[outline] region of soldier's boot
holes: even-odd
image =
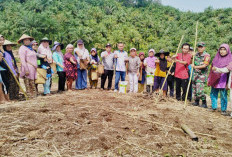
[[[194,106],[199,106],[199,99],[196,99],[194,103],[191,104]]]
[[[200,107],[207,108],[208,108],[207,105],[207,101],[206,100],[202,100],[202,106]]]

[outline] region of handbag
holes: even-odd
[[[91,80],[93,81],[98,80],[98,74],[96,70],[91,70]]]
[[[103,74],[104,72],[104,66],[101,64],[99,64],[98,67],[98,72],[99,74]]]
[[[82,70],[86,70],[88,66],[88,60],[86,59],[80,59],[80,69]]]
[[[45,69],[41,68],[37,68],[37,79],[35,80],[35,84],[45,84],[46,80],[47,71]]]

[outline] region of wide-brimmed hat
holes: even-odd
[[[45,37],[41,39],[40,42],[40,43],[44,41],[50,42],[49,43],[50,46],[52,44],[52,40],[50,40],[46,37]]]
[[[4,39],[4,36],[0,34],[0,37],[3,37]]]
[[[9,40],[5,40],[3,46],[11,45],[12,46],[16,46],[17,44],[10,41]]]
[[[30,41],[34,40],[34,38],[25,34],[23,34],[18,41],[19,45],[24,39],[30,39]]]
[[[166,55],[164,56],[169,56],[169,52],[165,52],[162,48],[158,53],[155,54],[156,57],[158,57],[162,54]]]
[[[64,44],[60,43],[56,41],[55,40],[53,47],[52,46],[52,51],[55,51],[58,46],[60,46],[62,50],[64,48]]]

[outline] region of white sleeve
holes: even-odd
[[[217,68],[216,66],[216,72],[221,73],[228,73],[229,71],[226,67],[224,68]]]
[[[103,58],[105,54],[105,52],[102,52],[101,54],[101,58]]]

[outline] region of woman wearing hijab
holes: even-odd
[[[10,69],[6,66],[10,73],[9,78],[9,87],[8,85],[9,96],[10,100],[15,100],[19,99],[19,87],[14,77],[16,77],[18,80],[18,69],[16,61],[12,51],[12,46],[13,46],[17,45],[7,40],[4,41],[3,47],[4,51],[3,56],[5,60],[7,65],[8,65]]]
[[[1,34],[0,37],[0,75],[1,79],[0,83],[1,89],[0,89],[2,93],[1,95],[2,101],[7,101],[9,100],[9,96],[8,92],[9,88],[9,79],[10,75],[11,75],[9,70],[7,66],[6,65],[6,64],[3,60],[3,51],[4,53],[3,47],[4,41],[5,43],[5,39]]]
[[[35,39],[25,34],[18,40],[19,45],[20,43],[22,44],[20,48],[19,49],[19,54],[21,65],[21,72],[20,77],[25,80],[24,81],[28,97],[33,98],[35,98],[37,95],[35,84],[36,76],[37,62],[37,58],[36,53],[31,46],[31,41]]]
[[[153,75],[154,78],[154,74],[156,66],[156,61],[158,60],[157,57],[154,56],[155,52],[155,50],[154,49],[150,49],[148,52],[148,56],[149,57],[145,58],[144,63],[145,68],[146,66],[146,74],[149,75]],[[154,92],[154,88],[153,84],[151,85],[152,84],[148,84],[148,80],[147,83],[146,89],[148,96],[150,93],[150,95]],[[150,90],[151,86],[152,88],[152,93]]]
[[[59,77],[58,84],[58,92],[60,92],[65,91],[65,87],[66,75],[64,71],[64,57],[62,52],[61,51],[64,47],[64,45],[56,41],[55,40],[54,45],[52,49],[53,53],[53,59],[56,63],[56,67],[58,76]]]
[[[90,66],[88,70],[88,75],[90,84],[90,88],[95,87],[96,90],[97,88],[98,79],[94,80],[93,81],[92,74],[93,73],[95,73],[93,72],[98,73],[96,72],[98,64],[100,63],[100,59],[97,53],[96,48],[92,48],[90,54],[91,52],[90,59]]]
[[[75,53],[75,57],[77,61],[77,65],[78,71],[77,69],[78,76],[76,82],[76,89],[82,90],[87,88],[87,66],[90,60],[89,57],[89,53],[87,49],[85,49],[84,44],[82,40],[78,40],[77,43],[77,48],[75,48],[74,53]]]
[[[50,40],[46,37],[44,37],[44,38],[40,40],[40,44],[38,48],[38,53],[42,55],[46,56],[47,60],[48,63],[50,64],[54,62],[52,57],[52,53],[50,47],[48,46],[52,44],[52,40]],[[52,84],[52,79],[51,77],[50,84],[50,89]]]
[[[74,48],[72,44],[68,44],[66,48],[66,52],[64,56],[64,66],[65,66],[64,70],[66,73],[67,85],[67,89],[68,91],[72,90],[72,85],[73,81],[77,79],[77,63],[76,59],[72,53],[73,53]]]
[[[166,82],[165,80],[168,67],[168,62],[165,57],[169,55],[169,52],[164,52],[164,50],[160,50],[160,52],[155,54],[155,56],[159,58],[159,59],[156,63],[156,68],[154,80],[154,88],[156,91],[157,92],[162,88],[163,82],[164,84],[164,86],[162,90],[163,90],[163,96],[167,97],[166,96],[167,92],[167,80]],[[164,82],[165,81],[165,84]]]
[[[218,92],[219,93],[220,91],[221,103],[221,114],[226,115],[227,105],[227,92],[226,87],[228,79],[228,73],[218,73],[212,70],[212,68],[211,68],[210,73],[208,79],[208,86],[211,86],[211,91],[210,95],[212,104],[212,111],[216,111],[217,107]],[[212,62],[212,66],[211,67],[219,68],[224,68],[228,66],[231,61],[232,63],[232,56],[229,45],[227,44],[222,44],[219,48],[219,49],[215,57]]]

